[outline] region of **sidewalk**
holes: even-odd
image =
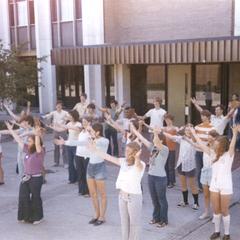
[[[46,160],[46,168],[56,171],[55,173],[47,175],[47,184],[43,186],[43,201],[45,218],[44,222],[39,225],[35,226],[27,224],[20,224],[16,221],[17,211],[17,202],[19,181],[15,171],[17,145],[11,142],[3,143],[3,148],[4,158],[3,165],[5,172],[5,180],[6,184],[0,188],[0,240],[69,240],[96,240],[121,240],[120,219],[118,209],[118,194],[115,188],[115,183],[118,172],[118,168],[112,165],[107,165],[108,175],[107,185],[108,207],[106,217],[106,224],[95,228],[87,223],[92,217],[92,206],[90,200],[77,195],[77,185],[67,185],[67,170],[61,167],[57,168],[53,168],[53,145],[51,141],[52,135],[48,134],[45,139],[45,143],[47,151]],[[169,226],[163,229],[159,229],[148,224],[152,213],[152,206],[147,184],[146,173],[143,182],[144,195],[143,214],[143,223],[142,240],[196,240],[207,240],[213,229],[212,223],[206,220],[202,221],[198,220],[198,216],[202,213],[203,197],[201,193],[200,198],[201,210],[195,211],[190,208],[179,208],[176,206],[181,197],[181,192],[178,184],[174,189],[169,189],[167,194],[169,205]],[[240,205],[236,203],[240,200],[240,168],[234,172],[234,196],[232,201],[234,205],[231,209],[232,213],[232,240],[240,240],[240,232],[238,227],[240,220]],[[191,195],[190,202],[192,202]]]

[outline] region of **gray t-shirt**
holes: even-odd
[[[164,177],[166,176],[165,165],[168,157],[169,151],[168,147],[164,145],[163,146],[161,150],[159,150],[155,147],[152,147],[151,155],[150,160],[149,166],[149,170],[148,174],[153,176]]]

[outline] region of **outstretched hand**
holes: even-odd
[[[236,133],[240,132],[240,124],[238,124],[232,127],[232,133],[234,134],[238,134]]]
[[[13,130],[13,128],[14,124],[9,123],[11,122],[5,121],[5,124],[7,128],[9,131]]]

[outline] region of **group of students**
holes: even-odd
[[[105,185],[107,176],[105,160],[121,167],[116,182],[116,187],[119,191],[119,207],[123,240],[139,240],[141,235],[142,189],[141,181],[146,168],[148,169],[148,185],[153,205],[153,213],[150,223],[160,228],[166,227],[168,223],[168,211],[167,188],[173,188],[176,183],[175,169],[178,173],[182,192],[183,200],[177,204],[180,208],[189,206],[188,191],[189,184],[193,199],[192,209],[198,210],[199,206],[198,193],[203,190],[205,211],[198,219],[205,219],[210,217],[210,208],[212,208],[215,230],[209,239],[218,239],[220,235],[220,224],[222,219],[224,226],[224,240],[230,239],[229,227],[230,223],[229,205],[233,191],[231,171],[236,145],[239,140],[240,124],[240,103],[237,98],[233,98],[230,103],[227,115],[223,115],[224,107],[220,105],[215,107],[215,114],[211,114],[209,110],[202,109],[195,98],[191,99],[201,116],[201,123],[195,127],[189,123],[181,127],[174,126],[174,117],[161,108],[161,99],[157,97],[154,100],[154,108],[149,110],[144,116],[138,116],[132,107],[119,106],[116,100],[112,100],[109,108],[98,107],[95,103],[88,103],[86,94],[82,94],[79,103],[69,112],[63,111],[61,101],[57,102],[55,111],[43,116],[39,119],[33,118],[27,113],[22,113],[19,118],[6,108],[15,121],[6,122],[7,130],[1,130],[1,134],[11,134],[18,144],[18,171],[21,175],[19,198],[18,220],[35,224],[40,223],[43,218],[41,192],[44,176],[44,164],[45,148],[43,144],[43,136],[46,128],[54,129],[54,166],[58,168],[60,161],[60,152],[62,152],[64,166],[68,169],[68,179],[70,184],[78,183],[78,193],[85,197],[91,196],[95,216],[88,222],[96,227],[105,223],[105,214],[107,207],[107,195]],[[142,159],[142,153],[143,145],[149,152],[149,160]],[[229,137],[223,136],[227,125],[229,125]],[[145,123],[145,118],[150,118],[150,125]],[[1,163],[0,166],[0,180],[3,184],[1,177]],[[14,125],[18,125],[19,129],[14,129]],[[148,128],[148,134],[142,130]]]

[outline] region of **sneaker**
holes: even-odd
[[[155,225],[159,228],[161,228],[165,227],[169,224],[165,222],[160,222]]]
[[[37,225],[40,224],[43,220],[44,219],[39,219],[41,220],[35,221],[34,220],[33,225]]]
[[[181,202],[176,205],[179,207],[186,207],[190,204],[183,202]]]
[[[170,189],[174,187],[174,185],[173,184],[169,184],[167,187]]]
[[[193,210],[198,210],[199,209],[199,205],[197,204],[193,204],[192,207]]]
[[[211,216],[208,215],[208,213],[203,213],[200,217],[199,215],[199,220],[202,220],[207,219]]]
[[[210,236],[210,240],[213,240],[221,238],[220,237],[220,232],[215,232]]]
[[[96,218],[94,218],[90,220],[89,223],[90,224],[94,224],[99,220]]]
[[[223,240],[230,240],[230,238],[231,240],[230,235],[224,235],[222,239]]]
[[[160,222],[154,219],[153,219],[148,223],[152,225],[159,223]]]

